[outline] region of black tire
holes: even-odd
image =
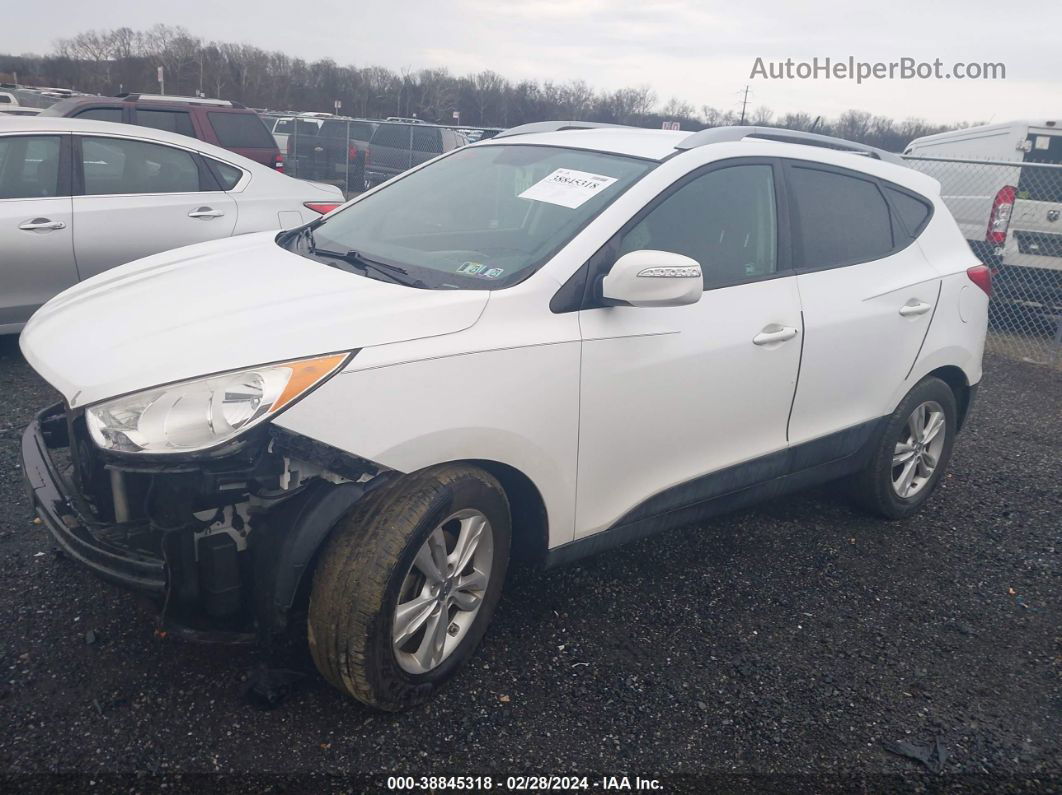
[[[926,377],[911,389],[885,424],[883,430],[878,435],[874,451],[866,467],[850,480],[851,493],[857,504],[872,513],[888,519],[902,519],[918,511],[937,487],[949,464],[956,435],[958,410],[954,393],[949,385],[935,377]],[[916,408],[928,401],[934,401],[942,408],[944,415],[944,443],[931,476],[915,494],[906,498],[901,497],[893,486],[893,458],[896,447],[905,432],[908,420]]]
[[[317,668],[332,685],[366,704],[382,710],[397,711],[421,703],[456,672],[481,640],[500,596],[508,562],[511,539],[510,508],[502,486],[489,473],[468,465],[442,465],[411,474],[367,496],[332,534],[315,571],[308,615],[308,643]],[[392,645],[392,625],[402,583],[418,551],[435,528],[456,511],[473,508],[488,518],[493,534],[493,557],[490,575],[480,607],[462,640],[437,667],[423,674],[411,674],[400,665]]]

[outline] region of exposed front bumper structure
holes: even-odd
[[[58,471],[48,449],[62,449],[70,444],[66,417],[60,404],[41,412],[25,430],[22,439],[22,463],[35,509],[57,544],[66,554],[106,580],[133,590],[155,596],[164,596],[167,580],[164,561],[110,543],[93,532],[92,527],[99,525],[79,507],[80,501],[71,496],[69,485]]]
[[[166,462],[103,458],[85,437],[78,420],[59,403],[41,412],[23,433],[21,454],[27,485],[36,512],[63,553],[105,580],[153,598],[165,607],[164,626],[201,639],[224,641],[270,638],[287,627],[289,614],[306,590],[315,554],[334,526],[369,489],[387,482],[388,476],[371,463],[281,429],[263,428],[261,436],[232,454],[199,461]]]

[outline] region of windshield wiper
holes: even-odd
[[[407,270],[402,267],[366,258],[353,249],[345,252],[337,252],[316,248],[313,244],[311,231],[309,239],[311,250],[314,254],[339,260],[367,272],[371,271],[385,276],[395,282],[405,286],[422,288],[428,286],[420,280],[410,277]]]

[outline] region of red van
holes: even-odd
[[[284,159],[267,127],[256,112],[236,102],[214,99],[146,94],[123,94],[116,97],[98,96],[82,96],[61,100],[42,112],[41,116],[75,117],[131,124],[179,133],[211,143],[283,172]]]

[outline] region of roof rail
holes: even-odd
[[[578,121],[544,121],[520,125],[504,130],[496,135],[494,139],[519,135],[581,129],[610,128],[624,128],[629,126],[616,124]]]
[[[176,102],[210,105],[242,109],[246,107],[239,102],[202,97],[196,97],[129,92],[116,94],[115,97],[128,101],[143,101]]]
[[[748,138],[757,138],[781,142],[826,148],[858,154],[893,163],[902,165],[903,161],[898,155],[867,145],[835,137],[783,128],[774,128],[758,126],[732,126],[706,129],[688,136],[676,145],[676,149],[685,150],[716,143],[739,141]]]

